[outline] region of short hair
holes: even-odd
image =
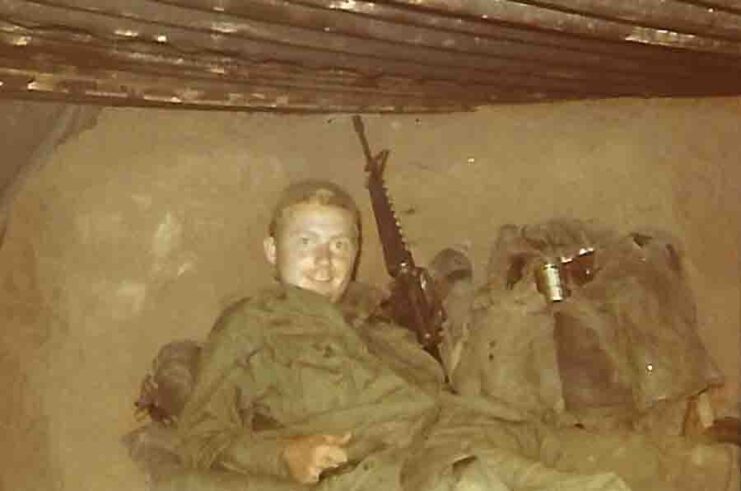
[[[349,211],[353,216],[360,238],[361,230],[361,218],[359,210],[353,198],[340,186],[330,181],[322,180],[304,180],[289,185],[281,194],[272,214],[268,229],[269,235],[275,237],[280,223],[287,209],[297,204],[308,203],[337,207]]]

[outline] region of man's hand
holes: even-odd
[[[337,467],[347,462],[347,453],[343,447],[350,441],[351,435],[349,432],[341,436],[331,435],[315,435],[298,437],[289,441],[283,451],[282,456],[288,467],[292,478],[301,484],[310,484],[318,482],[320,475],[324,470]]]

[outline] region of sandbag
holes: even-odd
[[[487,281],[474,302],[471,331],[454,384],[461,393],[485,395],[529,412],[535,418],[556,420],[594,427],[626,426],[677,434],[681,432],[687,399],[723,381],[697,334],[697,316],[693,297],[688,285],[680,247],[668,235],[658,232],[622,233],[574,220],[559,220],[537,225],[502,227],[491,250]],[[542,286],[545,265],[556,265],[562,281],[564,300],[552,301]]]

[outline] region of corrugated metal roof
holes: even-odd
[[[364,1],[360,0],[0,0],[0,96],[104,103],[115,105],[143,105],[248,110],[301,111],[395,111],[414,112],[463,110],[486,104],[631,96],[705,96],[741,94],[741,5],[735,0],[417,0]]]

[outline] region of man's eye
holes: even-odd
[[[344,240],[336,240],[338,241],[334,241],[334,246],[335,250],[343,252],[348,250],[350,245],[348,241]]]
[[[299,236],[299,244],[303,246],[307,246],[311,244],[312,242],[310,237],[305,236],[301,236],[300,238]]]

